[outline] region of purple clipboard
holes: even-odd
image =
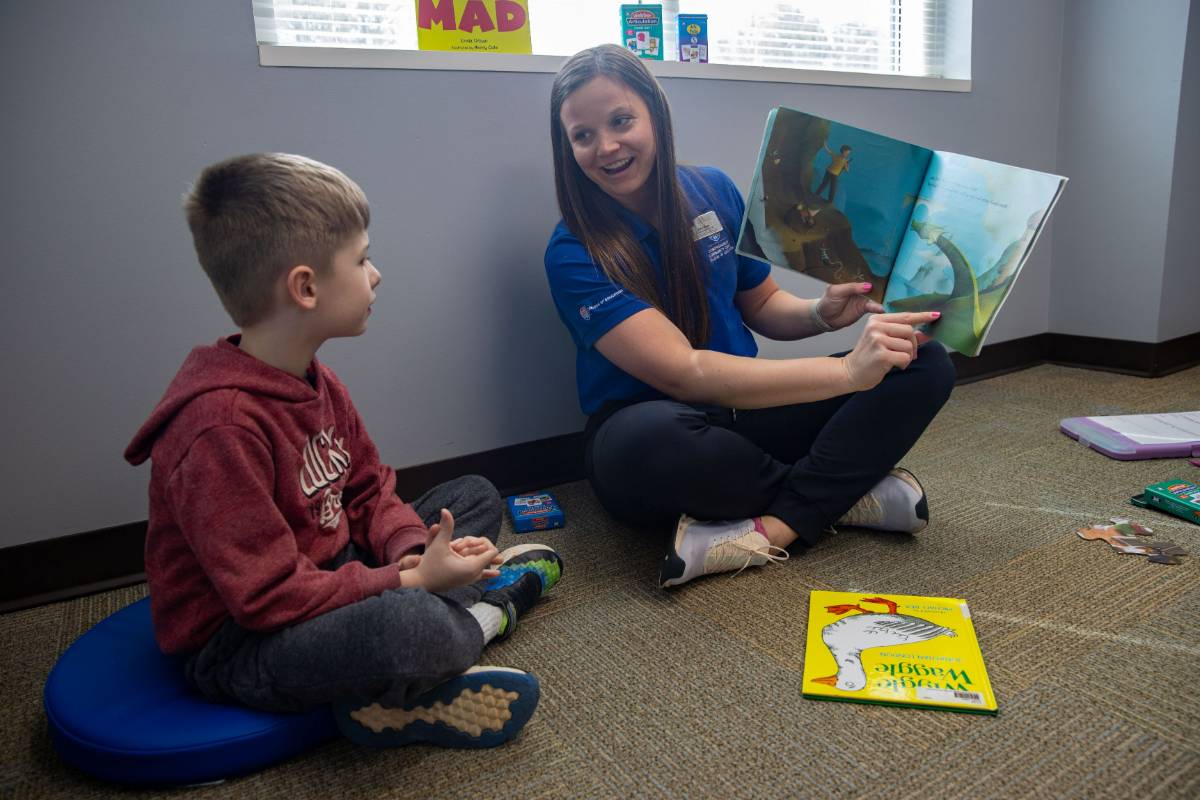
[[[1060,429],[1063,433],[1112,458],[1120,460],[1135,460],[1159,458],[1184,458],[1200,456],[1200,412],[1173,413],[1117,416],[1074,417],[1061,420]]]

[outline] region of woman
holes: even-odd
[[[909,532],[921,530],[929,519],[923,490],[910,472],[894,469],[950,395],[955,373],[945,350],[914,330],[938,317],[937,312],[888,314],[866,297],[870,284],[831,285],[818,300],[799,299],[778,287],[765,264],[734,254],[734,239],[745,205],[733,181],[716,169],[676,167],[669,107],[661,88],[636,55],[608,44],[572,56],[555,78],[551,100],[551,133],[558,203],[563,217],[548,243],[545,262],[553,299],[577,346],[577,379],[582,409],[588,414],[586,463],[598,499],[613,516],[630,523],[675,525],[675,534],[659,574],[662,587],[785,557],[787,546],[812,544],[834,522]],[[751,330],[773,339],[795,340],[850,325],[872,313],[854,349],[839,357],[759,360]]]

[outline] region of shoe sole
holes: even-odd
[[[918,533],[924,530],[929,525],[929,512],[928,508],[927,497],[923,487],[915,475],[906,469],[897,467],[890,472],[911,486],[920,493],[920,499],[915,507],[915,515],[919,520],[923,520],[925,524],[911,533]]]
[[[453,748],[490,748],[512,739],[530,719],[539,701],[540,687],[536,677],[529,673],[501,668],[471,670],[426,692],[414,704],[390,709],[377,703],[365,705],[355,700],[344,700],[334,703],[334,715],[339,728],[345,737],[359,744],[375,747],[393,747],[420,743]]]
[[[681,517],[677,525],[676,533],[672,541],[672,545],[665,557],[660,567],[659,584],[660,588],[670,588],[684,582],[679,580],[683,575],[686,568],[686,563],[678,554],[686,528],[685,518]]]
[[[518,580],[525,574],[534,573],[539,579],[542,585],[540,596],[544,597],[561,579],[563,562],[556,552],[542,544],[531,543],[510,547],[501,552],[502,562],[499,566],[502,575],[489,581],[485,586],[489,589],[501,588]],[[544,559],[510,567],[505,571],[505,566],[516,557],[534,551],[544,551],[553,556]],[[536,566],[543,562],[554,564],[557,574],[553,574],[554,570],[540,569]],[[519,573],[516,578],[506,579],[504,572]]]

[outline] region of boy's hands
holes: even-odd
[[[464,557],[468,557],[481,554],[489,550],[495,554],[491,563],[498,564],[500,560],[499,554],[494,544],[489,540],[483,537],[463,537],[451,540],[450,548],[459,555]],[[485,569],[484,577],[494,577],[499,574],[498,570]]]
[[[402,571],[413,569],[420,563],[421,558],[421,554],[412,554],[401,557],[397,563],[398,568]]]
[[[892,367],[904,369],[917,357],[917,347],[930,339],[927,335],[916,331],[914,326],[930,323],[940,317],[940,312],[906,312],[874,315],[867,323],[855,348],[841,360],[852,391],[862,391],[875,387]]]
[[[430,526],[431,537],[424,554],[404,556],[398,563],[403,587],[421,587],[432,592],[442,591],[472,583],[480,579],[494,577],[500,573],[492,567],[499,559],[497,548],[487,539],[480,537],[464,537],[458,540],[452,540],[454,521],[449,511],[442,508],[440,522]]]
[[[857,322],[865,313],[883,313],[884,307],[867,296],[873,285],[869,283],[845,283],[828,286],[822,296],[816,302],[816,313],[830,326],[836,329],[844,328]]]
[[[450,546],[453,551],[464,557],[479,554],[489,547],[493,547],[492,543],[484,537],[463,537],[451,540]],[[400,570],[407,570],[415,568],[421,562],[422,554],[410,554],[402,557],[396,563]],[[489,568],[483,571],[483,578],[497,577],[499,570]],[[493,565],[498,565],[500,561],[500,555],[497,553],[492,562]]]

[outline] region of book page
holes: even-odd
[[[870,296],[882,302],[889,274],[907,230],[912,210],[933,152],[928,149],[795,110],[780,107],[770,113],[737,247],[739,253],[802,272],[827,283],[870,282],[875,286]]]
[[[1200,442],[1200,411],[1156,414],[1123,415],[1086,417],[1139,444],[1173,444],[1193,442]]]
[[[977,355],[1003,301],[1007,297],[1066,181],[1062,177],[938,150],[933,155],[894,268],[883,305],[889,311],[942,311],[942,317],[929,330],[935,339],[965,355]]]

